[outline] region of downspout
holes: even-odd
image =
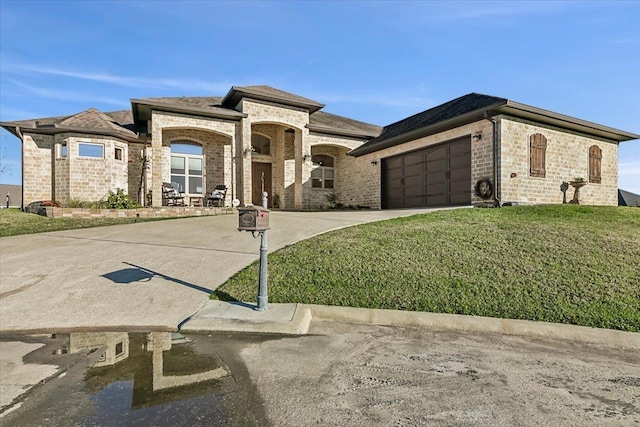
[[[489,116],[488,111],[484,111],[484,118],[492,123],[492,132],[493,154],[493,175],[494,189],[493,196],[494,204],[497,208],[501,206],[500,199],[498,195],[498,191],[499,187],[498,182],[498,141],[497,122],[494,118]]]
[[[23,141],[24,136],[20,130],[20,126],[16,126],[16,133],[19,137],[21,141],[21,211],[24,211],[24,139]]]

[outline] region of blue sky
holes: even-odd
[[[206,2],[103,1],[85,2],[0,0],[0,121],[73,114],[94,107],[102,111],[129,109],[131,98],[171,96],[223,96],[232,85],[266,84],[325,103],[325,111],[383,126],[472,91],[489,94],[640,134],[640,1],[553,2],[549,1],[449,2]],[[640,141],[621,143],[619,153],[619,187],[640,194]],[[20,184],[20,141],[2,129],[0,137],[0,154],[9,171],[0,175],[1,183]]]

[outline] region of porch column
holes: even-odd
[[[151,156],[151,184],[150,188],[152,192],[152,206],[157,207],[162,206],[162,185],[163,179],[162,174],[163,166],[162,133],[162,127],[153,120],[152,125]]]
[[[308,128],[303,128],[301,129],[296,129],[295,134],[294,146],[295,152],[295,209],[301,209],[306,207],[307,203],[305,203],[309,186],[310,172],[309,162],[304,160],[304,155],[306,154],[310,155],[311,151],[308,136]]]
[[[251,163],[252,159],[251,152],[251,122],[245,118],[241,122],[237,146],[238,148],[236,153],[238,169],[237,174],[239,178],[238,181],[238,192],[236,196],[240,201],[242,205],[245,205],[252,202],[252,176]]]

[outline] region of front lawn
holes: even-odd
[[[494,209],[466,209],[442,211],[348,228],[324,234],[285,248],[269,255],[269,301],[285,303],[294,302],[331,305],[450,313],[555,322],[640,332],[640,209],[635,208],[562,205],[517,207]],[[256,262],[234,276],[216,291],[212,298],[248,301],[256,300],[258,267]]]
[[[84,219],[58,218],[54,219],[34,214],[22,212],[18,209],[0,209],[0,237],[27,234],[84,228],[123,224],[163,219],[169,218],[104,218]]]

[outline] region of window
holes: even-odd
[[[198,144],[186,141],[171,143],[171,182],[178,191],[189,194],[202,194],[205,192],[204,185],[204,159],[202,146]]]
[[[313,168],[311,174],[313,188],[334,189],[334,161],[333,157],[326,155],[312,155]]]
[[[118,147],[116,147],[115,150],[115,160],[119,160],[122,161],[123,159],[123,149]]]
[[[589,148],[589,183],[601,183],[601,170],[602,150],[596,145],[594,145]]]
[[[58,149],[58,158],[66,158],[67,156],[67,141],[60,143]]]
[[[258,134],[252,134],[251,138],[252,152],[259,154],[266,154],[266,155],[270,154],[270,139],[262,135]]]
[[[104,145],[100,144],[90,143],[79,143],[79,156],[81,157],[100,158],[104,158]]]
[[[546,137],[541,134],[537,133],[530,136],[530,176],[544,178],[546,175],[546,165],[545,167],[547,141]]]

